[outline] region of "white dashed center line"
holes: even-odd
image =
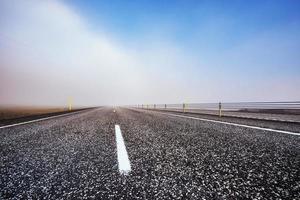
[[[120,127],[119,125],[115,125],[115,132],[116,136],[117,150],[118,166],[120,174],[124,175],[128,175],[130,173],[131,169],[130,161],[129,160],[125,145],[124,140],[122,136]]]

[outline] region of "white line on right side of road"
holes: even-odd
[[[123,137],[122,138],[121,130],[119,125],[115,125],[116,142],[117,144],[117,151],[118,165],[120,174],[124,175],[128,175],[131,170],[131,166],[130,163],[126,149]]]
[[[35,122],[37,122],[50,119],[59,117],[71,115],[77,113],[87,111],[85,110],[79,110],[81,111],[76,111],[69,113],[62,114],[48,117],[42,118],[37,119],[23,122],[13,124],[7,125],[0,127],[0,129],[1,129],[17,126],[27,124]]]
[[[174,114],[160,113],[162,114],[172,116],[178,117],[191,119],[203,121],[217,123],[229,125],[241,127],[254,129],[259,130],[261,130],[273,132],[287,134],[300,136],[300,133],[287,131],[279,130],[268,128],[259,127],[248,125],[239,124],[228,122],[213,120],[201,118],[194,117],[181,115]]]

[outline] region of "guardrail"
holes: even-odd
[[[288,101],[284,102],[235,102],[221,103],[223,102],[215,103],[198,103],[166,104],[140,104],[133,107],[147,109],[157,109],[176,110],[180,110],[184,112],[189,111],[213,111],[221,117],[223,112],[250,112],[269,113],[292,114],[300,114],[300,101]]]

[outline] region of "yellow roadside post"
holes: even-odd
[[[72,109],[72,98],[70,96],[68,99],[68,110],[71,111]]]
[[[220,101],[219,103],[219,117],[223,116],[222,115],[222,106]]]

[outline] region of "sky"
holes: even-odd
[[[239,0],[177,0],[133,0],[127,1],[105,0],[0,0],[0,105],[66,106],[69,98],[73,98],[74,106],[122,105],[172,103],[231,102],[252,101],[291,101],[300,100],[300,1],[296,0],[247,1]]]

